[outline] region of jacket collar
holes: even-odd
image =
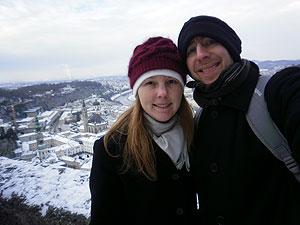
[[[251,99],[258,80],[259,74],[259,70],[256,64],[252,62],[251,61],[251,66],[249,72],[249,74],[244,82],[237,89],[225,96],[223,98],[220,104],[220,105],[234,108],[242,111],[247,112],[249,105]]]

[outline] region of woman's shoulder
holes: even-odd
[[[118,133],[119,132],[114,132],[108,137],[107,142],[107,151],[106,152],[105,146],[104,136],[103,136],[99,139],[95,141],[94,146],[94,154],[99,151],[102,151],[102,155],[103,153],[103,151],[110,154],[112,155],[116,155],[120,154],[123,148],[126,141],[126,137],[128,136]]]

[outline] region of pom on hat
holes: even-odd
[[[187,72],[185,69],[183,61],[181,56],[176,46],[171,39],[167,38],[159,37],[150,38],[142,44],[137,46],[134,50],[133,54],[130,60],[128,68],[128,76],[130,80],[130,86],[133,90],[135,95],[139,87],[144,80],[152,76],[159,75],[171,76],[179,80],[182,85],[184,86],[186,82],[186,78]]]
[[[241,40],[232,28],[227,24],[223,21],[215,17],[207,16],[201,16],[193,17],[188,21],[184,25],[179,35],[178,40],[178,48],[182,55],[184,60],[186,60],[187,55],[187,49],[192,39],[197,36],[206,37],[211,38],[220,43],[227,49],[233,60],[237,62],[241,61],[240,55],[242,50],[241,47]]]

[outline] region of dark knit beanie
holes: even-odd
[[[185,69],[183,61],[181,56],[176,46],[172,40],[167,38],[159,37],[150,38],[142,44],[137,46],[134,50],[133,54],[130,60],[128,68],[128,76],[130,80],[130,86],[133,90],[135,95],[138,88],[143,81],[151,76],[160,75],[170,76],[175,78],[179,80],[182,86],[184,86],[186,82],[186,78],[187,72]]]
[[[241,49],[241,40],[232,28],[227,24],[223,21],[215,17],[207,16],[202,15],[202,16],[193,17],[188,21],[184,25],[182,28],[178,38],[178,48],[182,55],[184,60],[186,60],[187,55],[187,49],[192,39],[197,36],[204,37],[208,37],[213,39],[223,45],[227,49],[233,60],[237,62],[241,61],[240,55],[242,50]]]

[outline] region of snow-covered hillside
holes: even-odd
[[[42,214],[46,213],[48,207],[51,206],[58,208],[62,208],[73,213],[82,214],[88,218],[90,215],[90,203],[89,180],[89,171],[78,170],[64,167],[62,163],[46,165],[41,164],[38,159],[33,160],[29,162],[9,159],[4,157],[0,157],[0,191],[3,197],[8,198],[14,193],[20,196],[25,196],[27,205],[37,205],[42,206]]]

